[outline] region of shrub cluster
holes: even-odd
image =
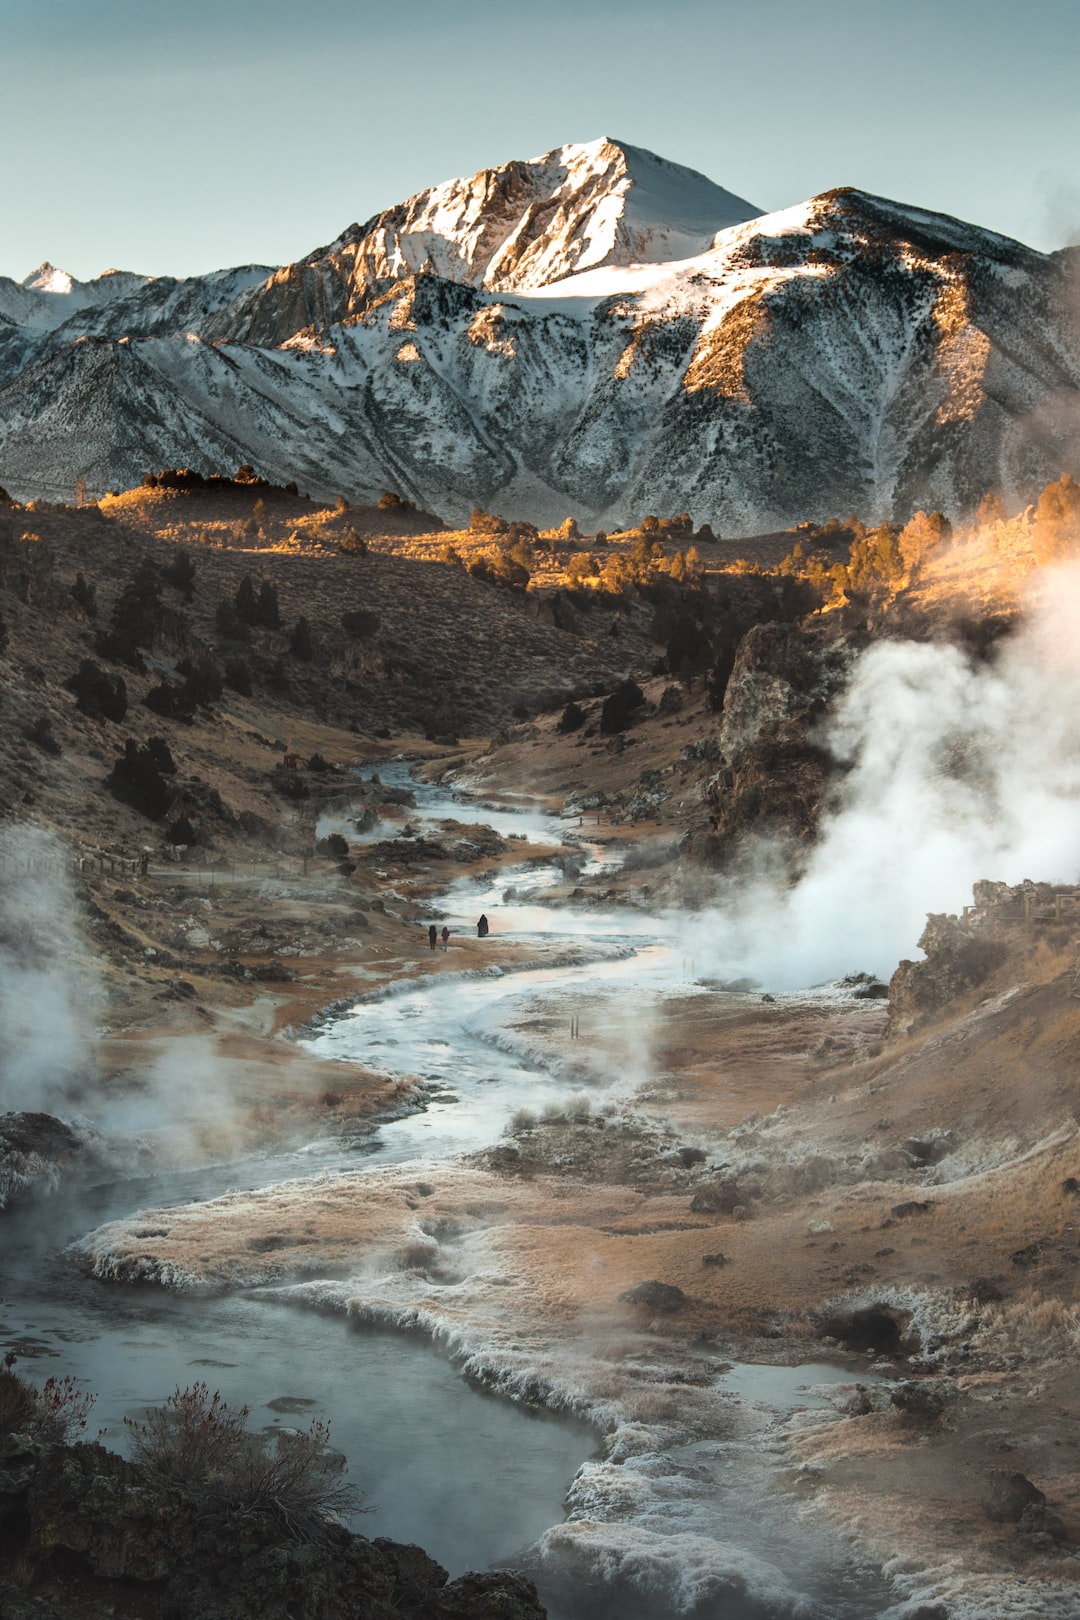
[[[80,1392],[74,1379],[50,1377],[40,1391],[15,1371],[16,1355],[9,1351],[0,1365],[0,1436],[19,1434],[50,1443],[61,1443],[75,1438],[84,1428],[95,1397]]]
[[[357,1508],[359,1494],[343,1480],[345,1459],[331,1449],[329,1425],[315,1420],[306,1431],[285,1430],[267,1438],[248,1432],[249,1407],[231,1407],[203,1382],[184,1389],[177,1388],[164,1406],[151,1411],[144,1422],[127,1419],[132,1455],[147,1471],[152,1484],[192,1488],[204,1499],[209,1515],[229,1520],[269,1516],[276,1518],[290,1535],[309,1541],[319,1540],[335,1522],[337,1514]]]

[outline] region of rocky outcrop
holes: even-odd
[[[94,1444],[51,1446],[11,1438],[0,1464],[0,1608],[7,1620],[69,1620],[75,1613],[85,1620],[121,1613],[161,1620],[465,1620],[542,1620],[545,1612],[530,1581],[511,1573],[468,1574],[449,1582],[446,1571],[419,1548],[380,1538],[370,1541],[329,1520],[317,1541],[289,1538],[271,1515],[214,1516],[194,1488],[156,1484],[143,1469]]]
[[[893,974],[889,987],[889,1031],[894,1034],[906,1032],[937,1012],[961,994],[983,983],[1008,955],[1008,948],[1004,941],[987,932],[977,915],[960,918],[946,914],[931,914],[917,945],[926,954],[923,961],[902,960]]]
[[[1018,1523],[1029,1507],[1045,1508],[1046,1495],[1019,1471],[1002,1469],[994,1469],[989,1472],[981,1503],[982,1509],[988,1518],[996,1522]]]
[[[13,1203],[30,1195],[51,1192],[57,1187],[70,1168],[87,1158],[88,1141],[63,1121],[49,1114],[30,1112],[11,1112],[0,1115],[0,1211]]]
[[[756,625],[742,638],[723,697],[719,743],[724,763],[706,785],[706,799],[711,811],[712,853],[721,859],[731,844],[752,831],[778,831],[804,838],[812,834],[834,769],[833,760],[817,740],[816,731],[829,699],[844,683],[848,662],[847,647],[792,625],[774,622]]]

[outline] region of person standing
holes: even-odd
[[[428,933],[429,947],[431,951],[435,951],[437,947],[437,926],[433,923],[429,926]]]
[[[448,944],[450,933],[448,926],[444,925],[441,931],[442,948],[445,953],[448,948]]]
[[[481,914],[477,924],[477,936],[482,939],[487,937],[489,933],[489,923],[486,914]]]

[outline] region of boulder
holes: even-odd
[[[655,1280],[648,1280],[631,1289],[624,1291],[619,1298],[630,1303],[643,1305],[656,1312],[663,1314],[672,1314],[681,1310],[687,1302],[687,1298],[681,1289],[674,1285]]]
[[[947,1407],[955,1397],[955,1392],[947,1380],[933,1379],[912,1379],[901,1381],[891,1393],[891,1404],[913,1422],[930,1426],[940,1421]]]
[[[1023,1509],[1018,1522],[1018,1533],[1028,1536],[1047,1537],[1051,1542],[1059,1544],[1065,1542],[1068,1538],[1064,1523],[1060,1516],[1052,1510],[1036,1502],[1031,1502]]]
[[[729,1176],[724,1176],[699,1188],[695,1193],[691,1201],[690,1208],[692,1213],[719,1214],[732,1214],[736,1208],[745,1202],[736,1180]]]
[[[1000,1469],[989,1470],[981,1504],[982,1508],[987,1517],[995,1522],[1018,1523],[1029,1506],[1045,1507],[1045,1494],[1019,1471]]]

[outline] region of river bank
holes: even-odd
[[[638,874],[582,871],[576,886],[607,899],[551,908],[554,840],[545,821],[534,864],[492,877],[482,862],[439,882],[421,861],[371,864],[387,910],[370,912],[373,935],[398,949],[365,958],[361,995],[296,1042],[273,1039],[325,989],[321,957],[305,959],[305,984],[270,988],[274,1012],[259,1036],[299,1072],[415,1081],[428,1107],[368,1137],[363,1169],[348,1165],[332,1130],[302,1173],[283,1156],[263,1167],[249,1190],[150,1207],[85,1235],[77,1252],[93,1277],[249,1297],[268,1343],[284,1305],[422,1333],[484,1388],[585,1419],[603,1436],[602,1456],[577,1471],[565,1525],[551,1525],[525,1560],[566,1612],[710,1613],[720,1605],[750,1614],[1057,1616],[1070,1616],[1076,1559],[1045,1530],[1020,1536],[984,1514],[985,1479],[1003,1466],[1031,1474],[1073,1536],[1080,1504],[1072,1459],[1074,1314],[1053,1295],[1053,1264],[1068,1265],[1072,1207],[1058,1190],[1075,1168],[1075,1125],[1062,1118],[1046,1050],[1075,1034],[1052,951],[1012,961],[943,1028],[887,1043],[884,1008],[859,980],[797,995],[718,986],[685,951],[686,918],[642,908]],[[818,1363],[825,1354],[844,1376],[806,1404],[761,1393],[742,1365]],[[480,903],[522,924],[519,939],[466,940],[429,956],[418,915],[446,911],[458,931]],[[1021,1051],[1015,1033],[1033,1022],[1049,1034]],[[1041,1253],[1028,1267],[1015,1260],[1036,1229]],[[1007,1046],[1014,1071],[1006,1083],[999,1056]]]

